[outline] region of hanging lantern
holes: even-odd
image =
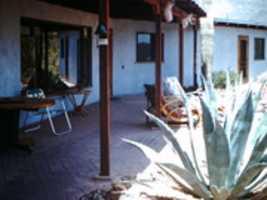
[[[165,21],[167,22],[171,22],[173,19],[173,8],[175,5],[175,0],[167,0],[165,5],[164,6],[164,11],[163,9],[164,13]]]

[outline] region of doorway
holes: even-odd
[[[247,36],[239,36],[238,43],[238,73],[242,73],[243,79],[244,81],[248,81],[249,77],[249,37]]]

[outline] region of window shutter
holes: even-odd
[[[88,30],[88,37],[86,38],[81,37],[78,41],[78,70],[78,85],[81,87],[92,87],[92,44],[91,33],[92,35],[91,28],[89,32]]]

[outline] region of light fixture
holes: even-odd
[[[97,45],[100,46],[107,46],[108,44],[108,34],[107,29],[105,25],[101,23],[100,22],[95,32],[96,35],[98,35]]]
[[[100,22],[95,32],[95,34],[99,36],[99,38],[107,38],[107,29],[105,25],[101,23]]]

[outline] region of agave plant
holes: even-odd
[[[150,113],[145,114],[160,127],[165,138],[182,162],[182,166],[177,163],[173,160],[163,162],[157,158],[161,155],[149,147],[133,141],[125,140],[127,142],[137,147],[169,178],[185,192],[199,198],[207,200],[221,200],[250,199],[256,192],[259,188],[263,187],[267,191],[267,186],[264,182],[267,177],[265,170],[267,166],[267,156],[266,152],[267,142],[267,113],[257,113],[257,108],[260,101],[261,92],[262,88],[265,84],[265,78],[260,79],[241,91],[238,81],[233,86],[230,82],[227,77],[226,89],[227,101],[225,108],[224,120],[220,121],[220,116],[218,112],[218,103],[220,99],[214,88],[211,80],[203,80],[205,91],[200,100],[202,111],[202,125],[206,154],[206,170],[200,167],[197,157],[193,134],[195,130],[190,110],[190,105],[188,97],[182,88],[180,87],[189,119],[189,133],[191,144],[191,159],[189,156],[189,152],[185,152],[176,138],[176,132],[161,120]]]

